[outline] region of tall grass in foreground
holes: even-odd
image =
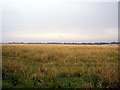
[[[31,45],[33,44],[25,45],[18,45],[10,44],[8,45],[2,45],[2,55],[3,69],[2,67],[3,73],[3,88],[11,87],[14,88],[47,88],[45,87],[54,88],[97,88],[95,87],[102,88],[119,87],[118,72],[118,46],[116,45],[46,45]]]

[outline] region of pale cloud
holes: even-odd
[[[26,42],[33,41],[33,42],[40,41],[61,41],[68,42],[66,41],[76,42],[83,41],[81,42],[88,41],[116,41],[118,37],[118,30],[117,26],[118,22],[118,3],[116,2],[109,2],[105,0],[107,2],[101,2],[98,0],[98,2],[90,2],[86,0],[85,1],[81,0],[80,1],[76,0],[25,0],[4,0],[3,3],[2,16],[3,40],[4,42],[15,41],[28,41]]]
[[[68,32],[67,31],[65,32],[62,31],[62,33],[59,29],[59,32],[53,32],[56,30],[54,30],[51,32],[47,32],[36,31],[36,32],[32,30],[31,31],[29,30],[19,31],[9,32],[6,38],[6,34],[4,37],[5,40],[8,37],[12,37],[10,38],[13,39],[16,41],[29,41],[27,40],[32,41],[43,41],[41,42],[48,41],[70,41],[75,42],[73,41],[82,42],[87,41],[87,42],[91,41],[90,42],[94,41],[92,42],[97,41],[111,41],[118,40],[118,34],[117,29],[109,29],[102,31],[98,30],[100,31],[90,33],[89,31],[88,33],[86,29],[82,29],[80,33],[80,31],[76,32],[72,32],[74,31],[74,27],[72,31],[70,28],[67,30],[71,30]],[[44,29],[42,30],[44,31]]]
[[[2,1],[0,1],[0,44],[2,41]]]

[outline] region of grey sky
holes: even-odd
[[[27,42],[31,41],[36,42],[57,41],[64,42],[86,42],[91,41],[89,42],[100,41],[117,41],[118,39],[118,3],[116,2],[78,2],[78,0],[74,0],[74,2],[71,0],[4,0],[2,3],[2,28],[3,42],[19,41],[23,41]]]

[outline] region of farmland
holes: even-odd
[[[3,88],[112,88],[117,87],[119,86],[118,73],[118,46],[116,45],[75,45],[49,44],[5,44],[3,45],[2,46],[2,76],[3,80],[2,85],[3,83]]]

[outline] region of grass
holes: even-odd
[[[3,88],[115,88],[119,87],[118,72],[118,46],[116,45],[67,45],[37,44],[39,45],[31,44],[26,45],[24,44],[6,44],[2,45],[2,63],[3,63],[2,67],[3,73],[2,72],[3,80]]]

